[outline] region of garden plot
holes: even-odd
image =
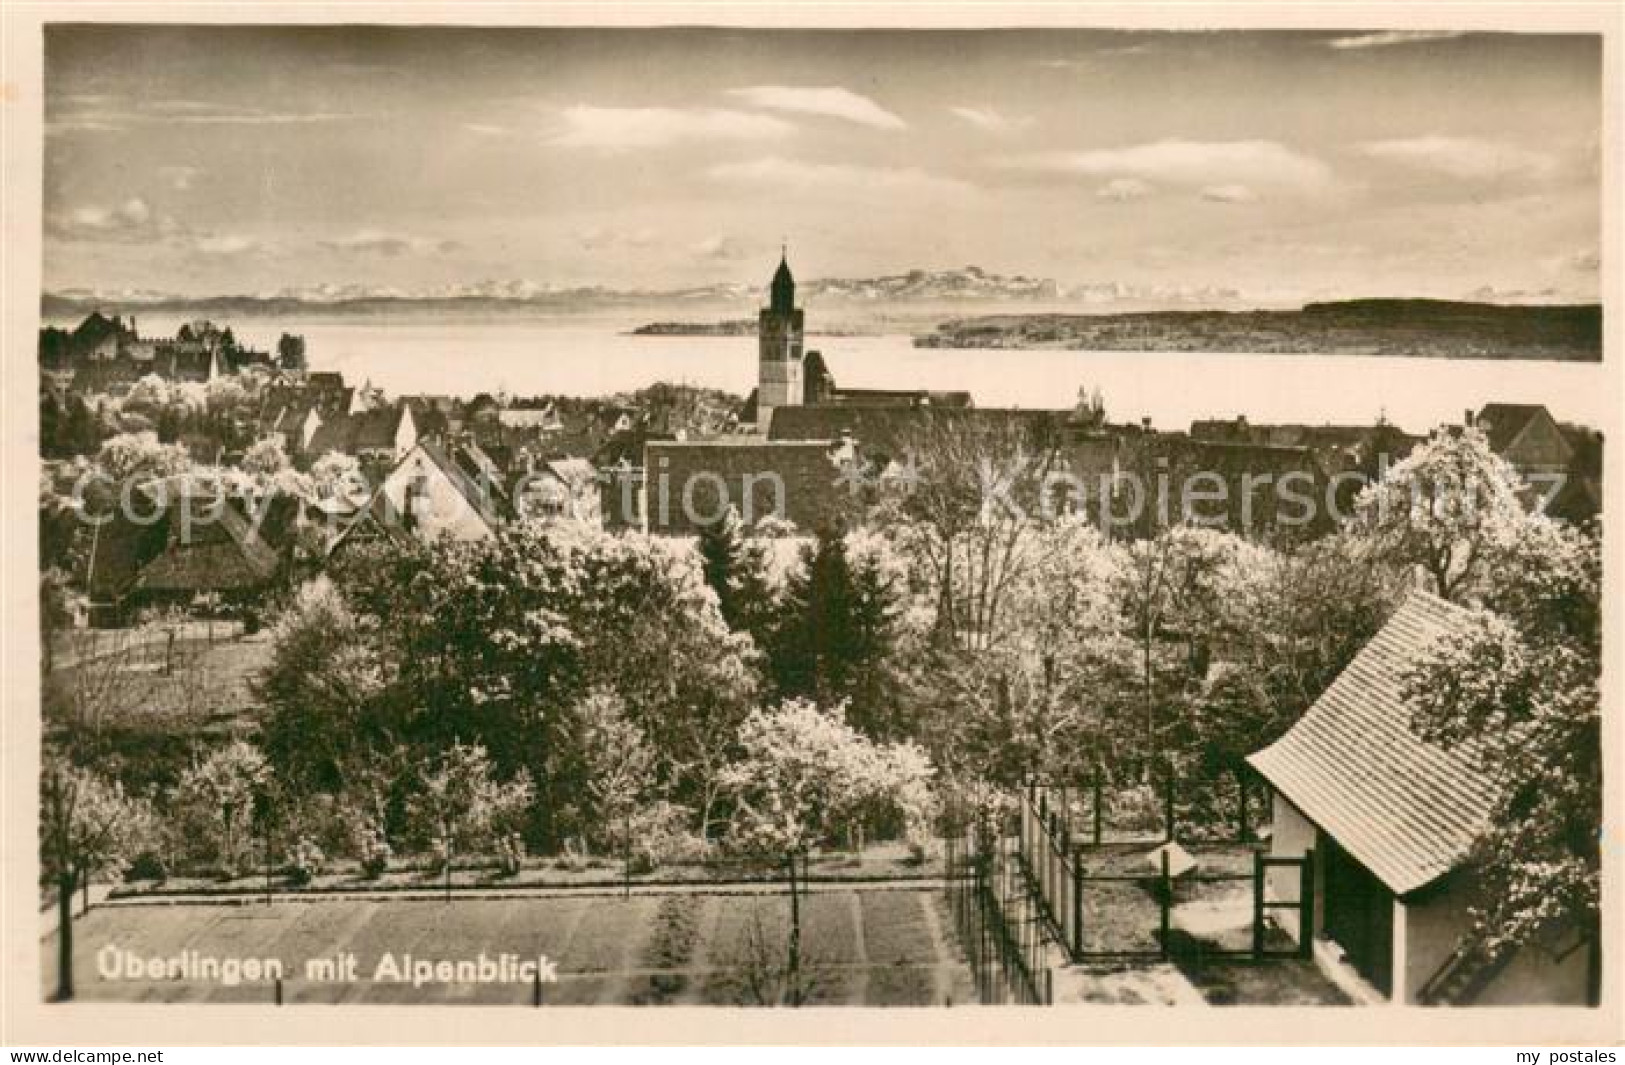
[[[1137,842],[1084,849],[1081,858],[1085,877],[1083,895],[1083,948],[1086,954],[1158,954],[1161,950],[1159,936],[1162,918],[1159,866],[1152,861],[1155,846]],[[1171,928],[1211,950],[1248,950],[1252,942],[1252,849],[1238,844],[1188,845],[1187,849],[1197,864],[1191,872],[1174,880],[1169,922]]]
[[[216,977],[106,979],[98,972],[97,953],[111,946],[149,960],[195,952],[195,957],[276,959],[283,966],[283,1000],[288,1003],[445,1003],[532,1005],[536,988],[523,982],[413,984],[372,979],[384,956],[453,961],[505,953],[523,958],[545,955],[558,966],[559,982],[542,986],[543,1004],[750,1004],[782,988],[789,926],[789,899],[781,892],[734,894],[686,892],[661,895],[422,899],[343,899],[174,905],[122,904],[100,906],[75,922],[75,966],[79,999],[93,1001],[272,1003],[275,981],[246,979],[231,987]],[[808,1004],[920,1005],[969,1000],[969,971],[938,930],[934,894],[924,889],[814,891],[801,898],[804,986]],[[353,957],[357,979],[318,980],[305,963],[331,957]],[[54,937],[42,942],[44,989],[54,988]]]

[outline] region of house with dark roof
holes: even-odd
[[[853,404],[849,405],[789,406],[775,409],[766,431],[769,441],[794,441],[854,439],[870,457],[894,458],[912,441],[937,431],[962,427],[967,431],[982,433],[1015,433],[1044,444],[1091,431],[1091,425],[1077,419],[1073,410],[1022,409]]]
[[[406,456],[418,442],[418,433],[411,407],[403,402],[394,405],[353,413],[335,414],[322,421],[303,449],[314,457],[336,451],[368,462],[396,463]]]
[[[522,517],[550,523],[568,522],[597,527],[604,525],[604,506],[598,470],[586,459],[565,457],[545,460],[534,464],[517,482],[515,488],[515,508]]]
[[[762,441],[758,436],[700,441],[649,441],[645,447],[643,505],[646,532],[689,537],[720,518],[731,505],[748,526],[767,518],[788,522],[806,534],[843,520],[857,501],[849,480],[843,478],[840,447],[827,441]]]
[[[1382,420],[1366,425],[1308,424],[1294,423],[1253,423],[1244,414],[1228,419],[1200,419],[1192,422],[1188,435],[1194,440],[1230,444],[1248,444],[1275,447],[1301,447],[1347,456],[1356,466],[1374,468],[1381,457],[1391,464],[1401,460],[1425,438],[1406,433],[1395,425]]]
[[[322,425],[323,419],[320,411],[316,406],[301,402],[267,403],[263,405],[257,420],[257,435],[259,439],[270,438],[277,440],[289,456],[298,456],[308,454],[317,429]]]
[[[220,349],[215,345],[199,340],[186,341],[164,341],[156,344],[150,372],[155,372],[171,382],[205,383],[221,376],[226,372],[221,359]]]
[[[1527,477],[1532,474],[1565,472],[1572,458],[1572,450],[1561,428],[1544,405],[1488,403],[1476,415],[1468,412],[1468,423],[1483,432],[1492,450],[1509,462]]]
[[[1124,470],[1137,483],[1147,499],[1133,528],[1137,535],[1154,536],[1159,529],[1182,520],[1222,528],[1242,536],[1312,538],[1332,530],[1338,513],[1349,514],[1362,482],[1354,477],[1334,480],[1339,473],[1356,473],[1352,457],[1312,447],[1222,442],[1194,439],[1183,433],[1141,433],[1125,442]]]
[[[441,394],[418,394],[402,396],[400,401],[411,408],[421,434],[429,435],[460,429],[462,425],[461,402],[453,396]]]
[[[82,363],[72,374],[72,390],[85,394],[95,394],[122,395],[128,392],[140,378],[150,371],[132,360],[116,359],[107,361],[89,361]]]
[[[444,535],[457,540],[487,539],[516,515],[505,486],[488,478],[477,458],[460,444],[421,439],[382,480],[366,506],[335,538],[329,549],[330,553],[352,543],[370,539],[401,539],[409,536],[428,541]]]
[[[1298,722],[1277,741],[1248,758],[1274,791],[1271,854],[1278,857],[1311,859],[1313,881],[1312,928],[1295,927],[1297,910],[1277,910],[1289,936],[1315,938],[1318,958],[1349,964],[1382,996],[1401,1004],[1507,1005],[1585,1004],[1593,992],[1594,948],[1571,929],[1553,928],[1537,943],[1491,958],[1480,948],[1469,910],[1478,886],[1467,858],[1488,825],[1498,797],[1497,785],[1483,774],[1475,743],[1446,747],[1424,740],[1411,727],[1412,712],[1403,694],[1404,674],[1436,640],[1466,633],[1471,615],[1462,608],[1419,590],[1410,596]],[[1296,901],[1300,882],[1297,868],[1277,882],[1273,870],[1266,888],[1275,898]]]
[[[1466,423],[1483,431],[1492,451],[1508,461],[1531,487],[1524,500],[1529,504],[1544,498],[1545,511],[1555,517],[1578,523],[1596,516],[1601,511],[1601,434],[1559,423],[1544,405],[1500,403],[1488,403],[1478,413],[1466,412]]]
[[[121,316],[105,316],[98,310],[88,315],[70,332],[70,343],[75,354],[81,357],[94,357],[94,352],[105,352],[109,358],[116,354],[121,342],[136,335],[134,323],[126,323]]]
[[[92,624],[115,625],[126,623],[137,608],[160,603],[189,603],[199,595],[217,595],[228,601],[250,604],[280,580],[289,552],[299,502],[282,494],[252,499],[237,495],[225,495],[184,475],[150,482],[137,490],[144,501],[133,508],[117,508],[92,530],[86,560],[85,584],[91,601]],[[130,510],[152,519],[136,521]]]

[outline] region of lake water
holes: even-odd
[[[1112,421],[1150,417],[1159,429],[1182,429],[1193,419],[1246,414],[1252,422],[1369,422],[1381,414],[1407,430],[1420,432],[1490,401],[1545,403],[1558,418],[1599,426],[1619,400],[1615,378],[1602,364],[1283,355],[916,349],[907,335],[809,338],[808,347],[820,350],[839,384],[850,387],[969,390],[980,407],[1070,407],[1080,387],[1100,388]],[[721,388],[743,395],[756,383],[756,345],[754,337],[641,337],[625,332],[637,322],[575,319],[448,321],[413,318],[401,320],[248,320],[232,323],[241,340],[270,349],[281,331],[302,333],[312,368],[341,370],[350,383],[370,381],[392,395],[426,392],[471,396],[479,391],[597,395],[629,390],[662,380]],[[179,322],[141,318],[143,334],[171,333]]]

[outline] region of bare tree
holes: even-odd
[[[1045,500],[1046,483],[1059,458],[1061,425],[1040,416],[1022,417],[1004,412],[943,412],[928,413],[899,440],[897,458],[905,470],[896,506],[912,533],[906,542],[931,579],[938,601],[939,627],[956,645],[971,650],[984,650],[998,642],[1003,609],[1012,584],[1028,560],[1028,543]]]

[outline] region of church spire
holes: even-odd
[[[787,262],[787,245],[781,245],[781,261],[773,277],[771,284],[770,309],[777,314],[789,314],[794,308],[795,283]]]

